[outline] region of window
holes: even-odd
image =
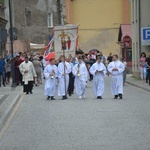
[[[53,26],[53,13],[48,13],[48,28],[52,28]]]

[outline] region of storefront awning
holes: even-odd
[[[127,35],[132,39],[132,33],[131,28],[131,24],[121,24],[120,27],[118,37],[118,42],[122,42],[123,38]]]

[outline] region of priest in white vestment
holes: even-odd
[[[106,73],[106,69],[105,65],[101,62],[101,57],[99,56],[97,56],[97,60],[96,63],[93,64],[90,69],[90,72],[93,76],[93,83],[94,93],[97,98],[98,99],[102,99],[102,95],[104,92],[104,85],[105,83],[104,78]]]
[[[123,93],[123,73],[124,69],[125,69],[123,64],[122,62],[118,60],[118,55],[113,55],[113,60],[108,66],[108,70],[111,75],[111,91],[113,96],[114,94],[114,99],[117,99],[119,95],[120,99],[122,99]]]
[[[22,75],[23,87],[23,92],[26,92],[26,94],[32,93],[34,78],[37,77],[35,70],[35,69],[32,62],[31,63],[26,55],[25,60],[25,61],[20,64],[19,67],[20,71]]]
[[[44,70],[45,83],[44,94],[45,95],[47,96],[47,100],[52,99],[50,100],[55,100],[54,96],[56,88],[56,79],[58,75],[58,70],[56,64],[55,66],[55,61],[56,60],[52,59],[50,60],[50,64],[47,65]]]
[[[79,96],[79,99],[85,98],[86,82],[87,82],[88,74],[87,68],[84,62],[83,62],[81,57],[79,57],[78,60],[78,64],[76,64],[73,68],[73,73],[75,77],[75,83],[74,83],[77,96]]]
[[[61,59],[62,62],[59,63],[58,68],[58,76],[59,80],[58,87],[58,96],[62,96],[62,100],[68,99],[67,98],[67,94],[69,82],[69,74],[71,71],[71,65],[67,62],[65,60],[65,56],[62,56]]]

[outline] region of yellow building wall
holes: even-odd
[[[103,54],[107,56],[109,52],[116,53],[120,55],[121,54],[120,50],[120,46],[116,43],[118,40],[118,34],[120,25],[122,22],[122,0],[74,0],[72,3],[72,13],[73,23],[76,24],[80,24],[79,29],[79,48],[83,50],[84,52],[88,52],[89,50],[94,48],[98,49],[103,52]]]

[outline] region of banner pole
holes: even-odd
[[[64,62],[64,78],[65,90],[65,96],[67,96],[67,92],[66,89],[67,91],[66,86],[66,76],[65,71],[66,73],[66,69],[65,60],[66,62],[65,57],[65,50],[63,49]]]

